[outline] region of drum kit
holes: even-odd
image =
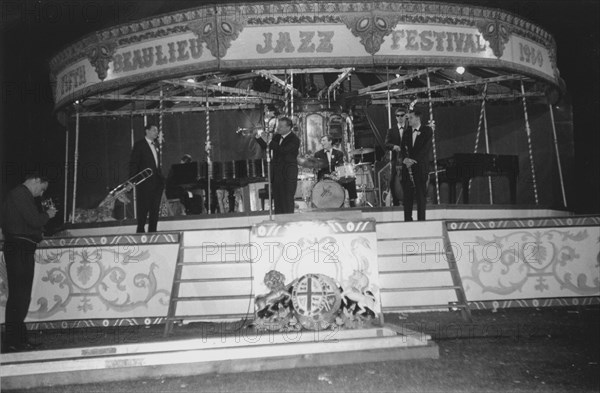
[[[372,177],[372,163],[368,162],[363,162],[363,155],[371,153],[376,150],[372,148],[359,148],[350,151],[351,155],[356,156],[360,155],[361,159],[357,164],[345,163],[336,167],[334,171],[324,179],[317,181],[316,172],[321,169],[329,167],[327,160],[313,157],[298,157],[298,163],[301,168],[298,178],[298,185],[296,194],[296,198],[302,198],[308,206],[312,205],[317,208],[338,208],[344,206],[346,195],[343,185],[356,181],[358,196],[356,206],[373,206],[372,202],[367,201],[366,193],[374,191]]]

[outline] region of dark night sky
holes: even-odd
[[[56,0],[33,1],[29,0],[0,0],[0,84],[1,88],[0,117],[2,126],[0,134],[0,158],[2,163],[0,195],[20,181],[17,173],[41,165],[51,169],[48,173],[51,177],[64,169],[64,131],[52,112],[53,105],[49,83],[49,60],[57,51],[91,32],[107,27],[170,11],[197,6],[208,1],[171,0],[98,0],[94,1]],[[500,8],[522,16],[543,27],[555,37],[558,49],[558,66],[567,87],[573,108],[575,136],[575,171],[564,176],[577,179],[578,188],[575,195],[568,198],[574,202],[569,208],[578,213],[600,213],[600,197],[599,120],[600,104],[598,82],[600,72],[599,45],[600,2],[593,0],[466,0],[456,2]],[[62,185],[53,185],[61,189]]]

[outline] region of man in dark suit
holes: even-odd
[[[300,140],[292,131],[293,123],[288,117],[283,117],[278,120],[276,130],[268,147],[272,153],[271,166],[271,183],[275,214],[285,214],[294,212],[294,198],[297,186],[298,168],[297,160],[300,144]],[[263,149],[267,149],[267,144],[260,135],[257,135],[256,140]]]
[[[400,197],[401,171],[399,169],[402,165],[400,157],[402,135],[407,127],[407,111],[402,108],[398,108],[395,112],[395,116],[397,123],[396,127],[388,129],[386,136],[385,143],[386,149],[391,150],[392,152],[391,166],[390,187],[393,206],[399,206],[401,195]]]
[[[25,322],[30,304],[35,270],[35,254],[38,244],[42,239],[42,233],[44,225],[57,214],[57,210],[52,206],[45,211],[41,211],[35,199],[42,196],[48,187],[48,179],[36,174],[29,174],[23,183],[6,194],[2,206],[2,230],[4,237],[3,251],[6,267],[6,275],[8,286],[8,296],[5,312],[5,334],[3,352],[12,352],[35,349],[39,343],[33,343],[28,340]]]
[[[130,177],[149,167],[152,171],[152,175],[136,187],[137,205],[137,233],[144,233],[147,219],[148,221],[148,232],[156,232],[161,199],[165,181],[160,169],[160,153],[157,141],[158,129],[155,125],[149,125],[145,127],[145,138],[137,141],[133,147],[129,163],[129,173]]]
[[[402,135],[401,145],[402,171],[402,178],[401,182],[404,196],[403,204],[405,221],[412,221],[413,202],[416,198],[417,208],[417,218],[420,222],[425,220],[427,186],[428,182],[430,157],[432,152],[432,140],[433,132],[432,128],[421,124],[421,113],[416,110],[409,111],[408,119],[409,127],[405,129]]]
[[[324,148],[318,151],[314,154],[314,158],[319,158],[328,163],[328,166],[320,169],[317,174],[318,180],[321,180],[331,174],[339,166],[344,165],[344,156],[342,151],[333,148],[331,136],[326,135],[321,138],[321,143]],[[357,196],[356,183],[355,179],[348,182],[340,183],[348,192],[349,202],[350,207],[354,207]]]

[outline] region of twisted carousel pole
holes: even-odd
[[[558,167],[560,183],[561,187],[563,202],[564,207],[567,207],[567,203],[564,183],[561,163],[558,145],[556,129],[553,108],[550,103],[548,104],[550,113],[553,133],[553,137]]]
[[[130,151],[132,150],[135,142],[134,128],[134,124],[133,109],[130,115]],[[133,187],[133,210],[134,218],[137,219],[137,187]],[[144,115],[144,126],[146,123],[146,115]]]
[[[534,160],[532,146],[531,131],[528,116],[527,106],[526,102],[524,84],[522,78],[520,82],[522,96],[522,100],[525,120],[525,127],[527,138],[530,166],[532,174],[535,204],[538,205],[539,203],[537,185],[536,177]]]
[[[486,153],[488,154],[490,153],[489,142],[488,124],[487,121],[487,113],[486,106],[484,106],[483,117],[484,127],[485,137],[486,149]],[[493,193],[492,180],[491,176],[488,176],[488,184],[489,194],[490,204],[492,205],[494,204],[493,197]]]
[[[437,151],[435,133],[435,125],[432,128],[432,140],[434,160],[434,166],[436,185],[435,190],[436,188],[436,193],[437,203],[439,206],[440,202],[439,179],[437,159]],[[429,114],[430,122],[433,126],[433,107],[431,93],[431,86],[429,72],[427,72],[426,75],[427,84],[427,88],[429,107]]]
[[[69,164],[69,136],[68,119],[67,117],[65,132],[65,161],[64,172],[65,170],[64,179],[64,191],[63,212],[63,222],[67,222],[68,197],[68,186]]]
[[[164,100],[163,87],[161,86],[159,94],[159,122],[158,129],[159,127],[158,142],[158,163],[157,168],[162,177],[163,148],[164,136],[163,128],[164,108]],[[161,199],[159,213],[162,216],[167,216],[172,215],[168,202],[165,195],[165,191],[163,188]]]
[[[79,105],[76,101],[76,118],[75,137],[74,164],[73,181],[72,208],[71,223],[75,223],[76,196],[77,194],[77,174],[79,154],[79,144],[80,124],[80,120]]]
[[[210,135],[210,119],[209,114],[210,106],[208,96],[208,90],[209,89],[205,88],[205,110],[206,128],[206,132],[205,151],[207,155],[207,205],[207,214],[211,214],[211,191],[212,169],[211,153],[212,149]]]
[[[290,118],[291,120],[294,116],[294,71],[290,71],[290,102],[291,100],[290,107]]]
[[[159,135],[158,140],[159,150],[158,159],[159,163],[158,167],[159,171],[162,171],[162,157],[164,137],[163,128],[164,104],[164,98],[163,89],[161,85],[159,96]]]
[[[387,105],[388,125],[388,129],[392,128],[391,109],[390,85],[389,82],[389,69],[390,68],[386,67],[386,74],[387,92],[386,96],[387,100],[386,107]]]
[[[485,114],[485,107],[487,90],[488,84],[486,83],[483,90],[482,96],[482,100],[480,110],[475,141],[474,153],[477,153],[478,149],[482,125]],[[472,181],[470,177],[468,185],[468,192],[470,193]]]

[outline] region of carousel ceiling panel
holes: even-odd
[[[51,61],[54,94],[57,110],[79,101],[79,112],[92,115],[110,112],[114,115],[129,115],[158,110],[205,110],[199,103],[206,102],[215,110],[243,105],[281,104],[292,100],[317,99],[342,107],[358,104],[383,104],[388,97],[392,103],[402,103],[416,98],[431,97],[434,103],[478,99],[484,92],[489,99],[512,99],[522,93],[522,82],[530,96],[558,90],[561,83],[556,65],[556,48],[552,36],[541,28],[517,16],[498,9],[442,3],[402,1],[368,2],[347,1],[298,3],[290,2],[219,3],[148,18],[99,31],[82,39],[56,55]],[[465,68],[462,74],[456,72],[457,65]]]

